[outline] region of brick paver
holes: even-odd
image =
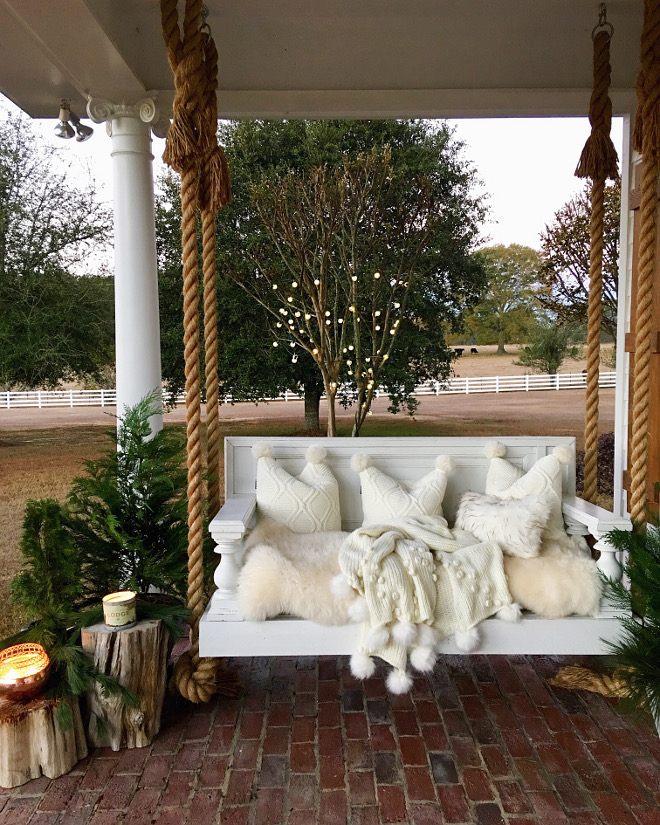
[[[351,676],[345,658],[242,660],[229,663],[240,670],[245,690],[242,698],[192,708],[172,698],[166,712],[161,733],[150,748],[113,753],[107,749],[95,750],[68,775],[52,781],[42,777],[10,791],[0,789],[0,825],[316,825],[443,825],[660,825],[660,740],[650,724],[620,715],[614,703],[599,696],[552,689],[544,679],[569,660],[550,657],[473,657],[443,657],[431,676],[417,676],[412,693],[401,698],[387,694],[382,673],[362,685]]]

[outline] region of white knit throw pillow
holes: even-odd
[[[446,488],[448,475],[454,464],[448,456],[438,456],[435,461],[435,469],[423,477],[410,490],[402,483],[371,465],[369,457],[363,454],[355,454],[351,460],[351,468],[360,474],[363,515],[363,526],[387,523],[393,519],[424,516],[436,516],[443,517],[442,504]]]
[[[253,445],[252,452],[257,458],[257,507],[260,514],[272,518],[285,525],[292,531],[298,533],[308,533],[341,530],[341,522],[338,483],[324,459],[327,451],[321,446],[311,446],[306,453],[307,464],[298,477],[293,476],[272,458],[272,447],[263,441]]]
[[[503,499],[497,496],[485,495],[474,492],[465,492],[461,498],[457,512],[455,526],[468,532],[481,542],[494,541],[498,543],[504,553],[523,558],[530,558],[538,555],[540,551],[542,535],[548,523],[551,510],[549,500],[540,496],[530,495],[517,499]]]

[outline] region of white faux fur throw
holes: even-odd
[[[329,589],[332,578],[339,573],[338,550],[348,533],[338,531],[307,534],[295,533],[272,519],[264,518],[259,522],[246,541],[246,557],[239,576],[238,595],[240,605],[246,620],[259,621],[282,614],[290,614],[324,625],[339,625],[351,622],[348,609],[356,594],[336,594]]]
[[[596,564],[589,556],[557,553],[524,559],[510,556],[504,556],[504,568],[512,598],[523,607],[543,617],[558,618],[573,614],[586,615],[597,615],[603,590],[603,584]]]

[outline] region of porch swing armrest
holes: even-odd
[[[632,530],[632,524],[629,518],[619,516],[601,507],[576,496],[564,496],[562,500],[562,512],[570,534],[572,525],[582,525],[587,528],[588,533],[599,539],[612,530],[617,529],[628,531]]]
[[[607,541],[607,534],[614,529],[628,531],[632,530],[632,523],[629,518],[618,516],[596,505],[577,497],[565,496],[562,502],[562,511],[568,535],[592,535],[596,540],[593,547],[599,554],[596,564],[604,576],[615,581],[621,581],[623,574],[622,560],[615,547]]]
[[[210,523],[209,531],[216,544],[221,545],[242,540],[250,525],[256,510],[256,494],[237,494],[227,498],[223,506]]]

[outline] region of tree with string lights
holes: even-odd
[[[272,317],[275,329],[274,347],[284,346],[310,354],[321,373],[328,404],[328,436],[336,435],[335,403],[343,385],[353,385],[355,410],[353,435],[358,436],[377,390],[386,377],[389,363],[405,325],[420,333],[430,324],[436,328],[436,356],[415,372],[428,371],[435,377],[446,378],[450,361],[438,318],[423,317],[411,295],[432,293],[434,275],[427,250],[444,218],[442,205],[436,202],[429,179],[420,176],[412,182],[415,198],[398,198],[400,185],[395,183],[389,147],[361,154],[354,160],[346,160],[341,168],[316,167],[308,176],[292,172],[281,178],[264,177],[252,190],[252,201],[268,235],[261,244],[253,245],[248,252],[254,264],[254,278],[241,284]],[[270,245],[278,252],[279,267],[273,268]]]

